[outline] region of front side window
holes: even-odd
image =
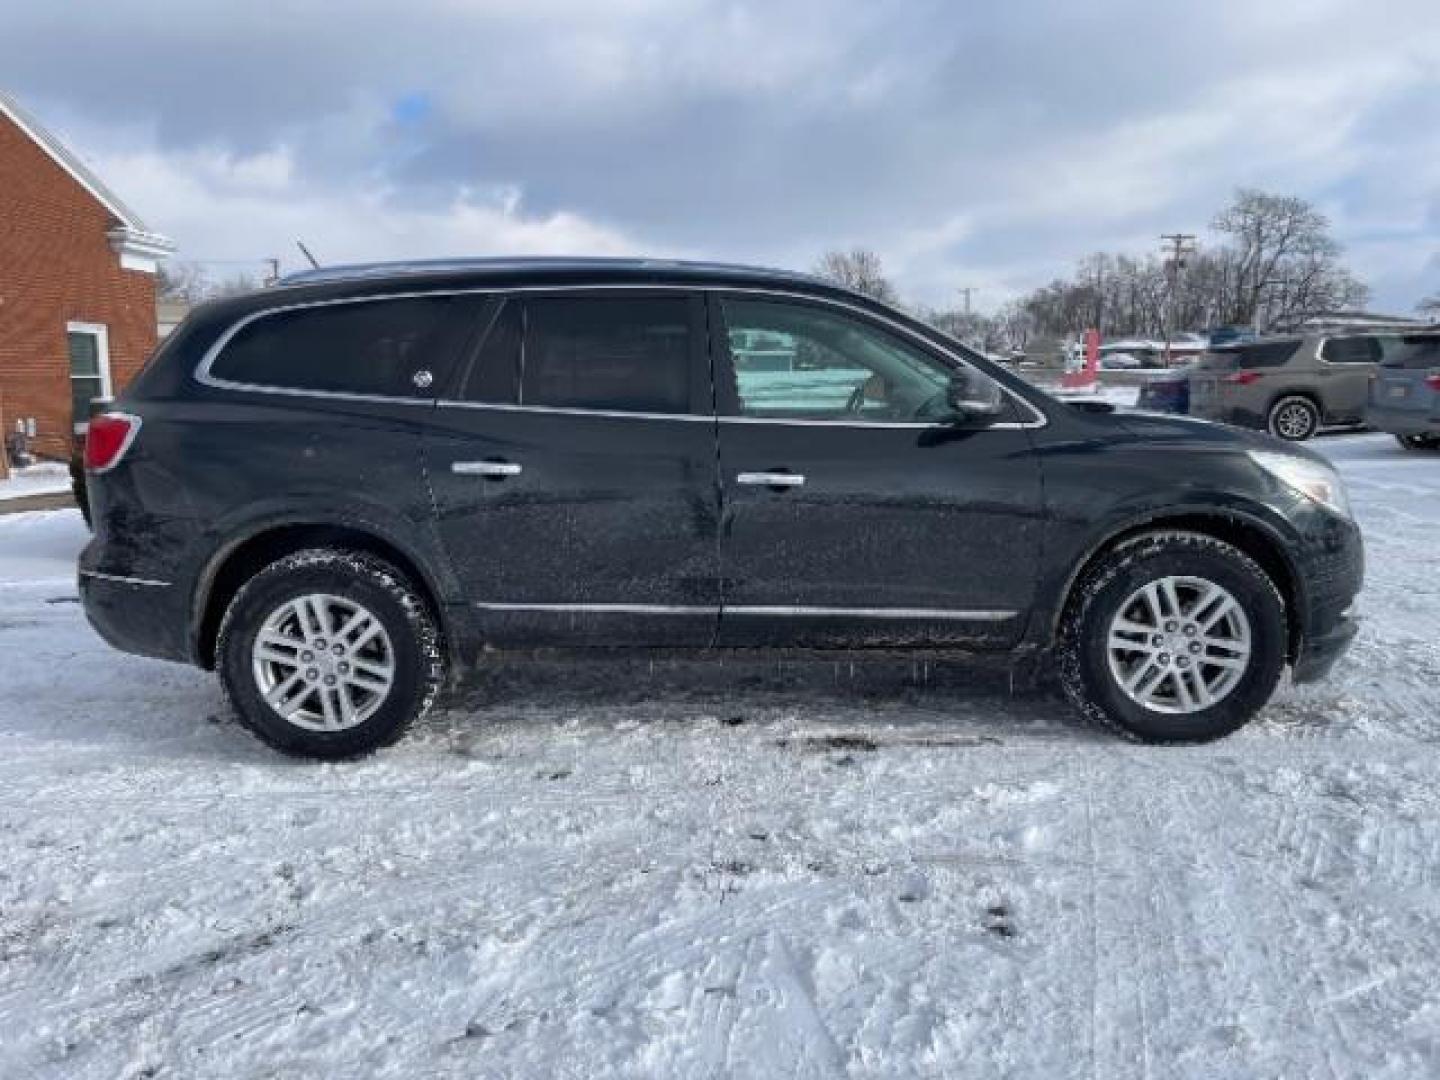
[[[681,297],[554,297],[525,301],[520,405],[612,411],[677,414],[691,411],[691,301]]]
[[[890,333],[840,313],[807,304],[727,298],[722,303],[740,415],[760,418],[892,422],[928,422],[948,416],[947,392],[953,369]]]
[[[75,431],[83,431],[88,424],[91,399],[99,397],[109,397],[111,390],[108,381],[107,332],[104,326],[85,324],[70,324],[67,328],[67,342],[72,399],[72,424]]]
[[[389,396],[404,392],[413,368],[420,366],[451,305],[447,297],[420,297],[393,300],[337,303],[264,314],[240,329],[214,361],[209,375],[235,383],[316,391]]]

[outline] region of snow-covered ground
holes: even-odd
[[[12,468],[10,477],[0,480],[0,501],[34,495],[67,492],[71,489],[71,480],[68,467],[65,463],[40,462],[23,468]]]
[[[435,715],[399,747],[362,763],[323,767],[274,756],[230,722],[214,680],[200,672],[111,653],[87,628],[74,599],[71,561],[84,536],[75,511],[0,516],[0,1077],[492,1076],[497,1077],[905,1076],[1409,1078],[1440,1075],[1440,586],[1433,553],[1440,530],[1440,457],[1407,454],[1381,435],[1320,440],[1348,475],[1371,553],[1363,637],[1331,683],[1284,692],[1253,727],[1216,745],[1181,749],[1138,748],[1074,726],[1051,696],[1008,697],[992,678],[949,669],[851,674],[848,667],[572,667],[507,671]]]

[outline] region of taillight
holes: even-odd
[[[111,469],[119,463],[139,432],[142,420],[137,416],[120,412],[109,412],[95,415],[89,421],[85,444],[85,467],[88,472],[102,473]]]
[[[1224,381],[1228,383],[1240,385],[1250,385],[1257,381],[1261,378],[1261,372],[1247,370],[1245,371],[1240,371],[1225,377]]]
[[[1432,374],[1426,377],[1425,382],[1430,389],[1440,392],[1440,373]]]

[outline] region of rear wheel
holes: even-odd
[[[1289,441],[1302,441],[1311,438],[1318,430],[1320,423],[1319,409],[1311,399],[1300,395],[1291,395],[1278,399],[1271,407],[1267,421],[1267,426],[1270,434]]]
[[[217,664],[224,688],[244,724],[269,745],[292,754],[327,759],[355,757],[396,741],[407,727],[427,711],[443,681],[444,665],[437,628],[424,600],[397,569],[374,556],[341,550],[311,549],[283,558],[258,573],[239,590],[226,612],[217,643]]]
[[[1265,571],[1243,552],[1208,535],[1186,532],[1156,532],[1126,541],[1109,554],[1082,584],[1062,627],[1060,653],[1062,685],[1074,705],[1087,717],[1148,742],[1195,742],[1221,737],[1244,725],[1270,697],[1285,663],[1287,632],[1283,600]]]
[[[1414,451],[1436,450],[1440,448],[1440,436],[1420,435],[1396,435],[1396,439],[1403,448]]]

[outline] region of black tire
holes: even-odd
[[[237,592],[222,620],[217,643],[217,667],[225,692],[243,724],[268,745],[287,754],[322,759],[345,759],[365,755],[394,742],[429,709],[445,679],[445,656],[437,624],[423,597],[399,570],[375,556],[353,551],[319,548],[304,550],[278,560],[257,573]],[[362,606],[383,625],[393,655],[394,675],[388,690],[373,713],[354,726],[335,731],[315,731],[290,722],[264,699],[251,663],[256,638],[269,615],[290,600],[318,592]]]
[[[1405,449],[1411,451],[1434,451],[1440,448],[1440,437],[1425,435],[1395,435],[1397,442]]]
[[[1320,410],[1312,399],[1303,395],[1295,394],[1281,397],[1272,404],[1267,415],[1267,430],[1271,435],[1289,441],[1304,441],[1314,436],[1319,430],[1321,419]]]
[[[82,460],[76,456],[71,458],[70,469],[72,495],[87,528],[93,532],[93,523],[92,514],[88,500],[88,486]]]
[[[1284,600],[1269,576],[1254,560],[1233,546],[1208,535],[1182,531],[1146,533],[1118,544],[1080,583],[1062,621],[1058,649],[1061,684],[1068,698],[1086,719],[1141,741],[1160,743],[1191,743],[1216,739],[1239,729],[1269,700],[1286,662],[1288,634]],[[1221,586],[1233,596],[1250,622],[1250,663],[1229,692],[1210,708],[1183,714],[1156,712],[1128,696],[1110,669],[1107,644],[1111,623],[1123,604],[1143,585],[1167,576],[1197,577]]]

